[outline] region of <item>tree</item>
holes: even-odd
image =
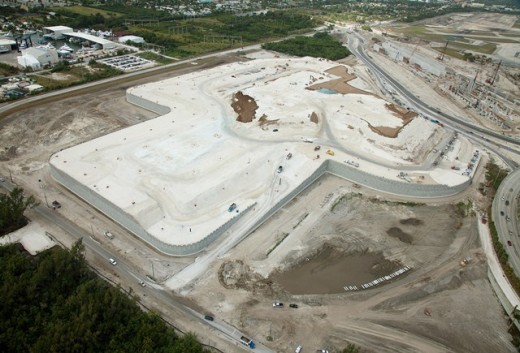
[[[340,352],[343,353],[359,353],[360,351],[360,347],[353,344],[347,344],[349,345]]]
[[[38,204],[33,196],[25,197],[21,188],[15,188],[8,194],[0,194],[0,236],[5,235],[26,225],[27,221],[24,216],[24,213],[27,207],[34,207]]]

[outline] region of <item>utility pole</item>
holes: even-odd
[[[50,206],[49,206],[47,198],[45,193],[44,191],[44,196],[45,202],[47,207],[50,208]]]
[[[491,87],[493,85],[495,80],[497,77],[499,69],[501,65],[502,59],[498,64],[495,71],[491,81],[490,83]]]

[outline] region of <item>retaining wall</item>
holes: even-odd
[[[148,233],[133,217],[117,206],[108,200],[77,181],[64,172],[57,169],[51,163],[50,168],[52,177],[63,185],[72,192],[109,217],[153,247],[162,252],[169,255],[180,256],[190,255],[198,252],[210,245],[215,240],[232,226],[238,219],[249,211],[255,205],[254,203],[210,233],[200,241],[186,245],[174,245],[165,243]]]
[[[431,198],[448,196],[456,194],[462,191],[471,184],[471,179],[461,184],[451,187],[444,185],[426,185],[401,182],[370,174],[351,166],[331,160],[325,160],[312,174],[280,200],[256,221],[245,236],[255,230],[281,208],[325,173],[329,173],[351,181],[386,193],[423,198]],[[181,256],[194,254],[204,249],[225,232],[242,216],[248,212],[254,205],[250,206],[209,234],[203,239],[198,242],[187,245],[175,245],[164,243],[151,235],[131,216],[111,202],[77,181],[64,172],[56,168],[51,164],[51,176],[74,193],[140,238],[158,250],[166,254]],[[127,101],[154,112],[163,115],[170,112],[170,108],[135,95],[127,90]]]
[[[134,104],[138,106],[156,113],[160,115],[164,115],[170,113],[171,109],[168,107],[160,104],[156,102],[151,101],[135,95],[130,92],[128,89],[126,93],[126,98],[128,102]]]

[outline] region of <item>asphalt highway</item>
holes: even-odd
[[[348,47],[350,51],[370,69],[372,73],[382,84],[390,86],[402,96],[410,105],[414,110],[430,118],[433,118],[448,124],[450,128],[485,146],[498,155],[513,169],[518,168],[518,163],[504,155],[499,149],[506,150],[512,153],[520,155],[520,149],[515,146],[520,146],[520,140],[494,132],[473,124],[471,122],[449,115],[429,106],[413,93],[409,91],[398,82],[388,73],[374,63],[370,57],[365,53],[362,46],[363,38],[355,32],[349,32],[348,41]],[[489,139],[490,137],[498,140],[503,143],[498,143]],[[515,147],[504,144],[504,142],[511,144]],[[482,134],[479,136],[475,132]]]

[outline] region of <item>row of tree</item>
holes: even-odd
[[[298,36],[290,39],[278,42],[267,43],[261,46],[267,50],[271,50],[290,55],[303,57],[304,56],[308,56],[325,58],[331,60],[337,60],[350,55],[350,51],[326,32],[320,32],[311,37]]]
[[[23,193],[23,189],[19,188],[15,188],[8,194],[0,194],[0,236],[3,236],[16,230],[26,225],[27,221],[24,215],[26,208],[35,206],[37,203],[34,197],[32,196],[26,198]]]
[[[69,251],[56,247],[31,258],[18,244],[0,247],[0,319],[0,351],[6,353],[55,353],[79,352],[106,353],[138,352],[143,353],[201,353],[205,351],[193,334],[179,336],[154,313],[145,313],[138,307],[133,299],[100,279],[87,267],[83,255],[83,245],[79,242]]]

